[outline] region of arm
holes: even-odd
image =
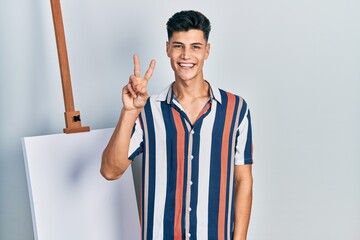
[[[131,162],[128,158],[128,154],[132,130],[136,120],[140,112],[144,107],[148,97],[147,88],[147,84],[155,67],[155,60],[152,60],[148,69],[144,77],[140,78],[140,65],[138,56],[134,55],[134,74],[130,76],[128,84],[123,87],[122,93],[123,109],[122,107],[120,118],[112,136],[102,155],[102,159],[100,172],[107,180],[114,180],[120,178],[130,164]]]
[[[235,217],[234,240],[246,240],[249,223],[250,219],[252,202],[252,187],[253,183],[252,174],[252,164],[246,165],[239,165],[235,166],[234,176],[235,178]]]
[[[108,144],[103,152],[102,157],[101,169],[100,171],[104,178],[108,180],[114,180],[120,178],[132,161],[128,159],[128,152],[130,143],[131,133],[139,111],[136,110],[132,111],[128,111],[123,108],[121,112],[120,118],[112,136]]]

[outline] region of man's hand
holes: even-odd
[[[144,77],[140,77],[140,62],[138,56],[134,54],[134,74],[130,76],[128,84],[123,87],[122,92],[123,107],[120,116],[120,118],[113,134],[109,142],[102,155],[101,173],[107,180],[115,180],[122,176],[125,171],[131,163],[128,159],[128,153],[133,126],[139,113],[145,105],[148,98],[147,88],[147,84],[153,73],[156,64],[155,60],[152,60],[148,69]]]
[[[151,77],[154,70],[156,64],[156,60],[151,60],[149,67],[144,76],[145,77],[140,77],[140,62],[139,58],[136,54],[133,56],[134,66],[134,74],[129,77],[129,81],[127,85],[125,85],[122,91],[122,96],[123,106],[124,110],[140,110],[144,107],[149,96],[147,90],[147,86],[148,82]]]

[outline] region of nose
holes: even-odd
[[[190,56],[189,49],[185,47],[184,46],[181,56],[182,59],[190,59]]]

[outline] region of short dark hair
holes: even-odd
[[[208,18],[201,13],[196,11],[190,10],[186,11],[183,11],[175,13],[168,21],[166,25],[167,25],[168,40],[169,39],[170,40],[173,35],[174,32],[182,31],[186,31],[194,29],[203,31],[204,37],[206,41],[208,41],[209,35],[211,28],[210,22]]]

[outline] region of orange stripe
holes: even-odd
[[[225,119],[224,128],[222,139],[221,165],[220,189],[219,203],[218,226],[218,240],[224,239],[225,220],[226,200],[227,173],[228,163],[228,155],[229,141],[230,131],[235,104],[235,96],[231,94],[227,94],[228,96],[228,102],[227,106]]]
[[[195,121],[195,122],[205,113],[206,113],[211,106],[211,104],[209,101],[203,109],[202,109],[197,118]]]
[[[185,147],[184,144],[185,134],[183,126],[180,115],[176,110],[172,109],[175,124],[177,133],[177,169],[176,184],[175,201],[175,205],[174,228],[174,239],[182,239],[181,223],[182,215],[183,192],[184,168],[184,151]]]

